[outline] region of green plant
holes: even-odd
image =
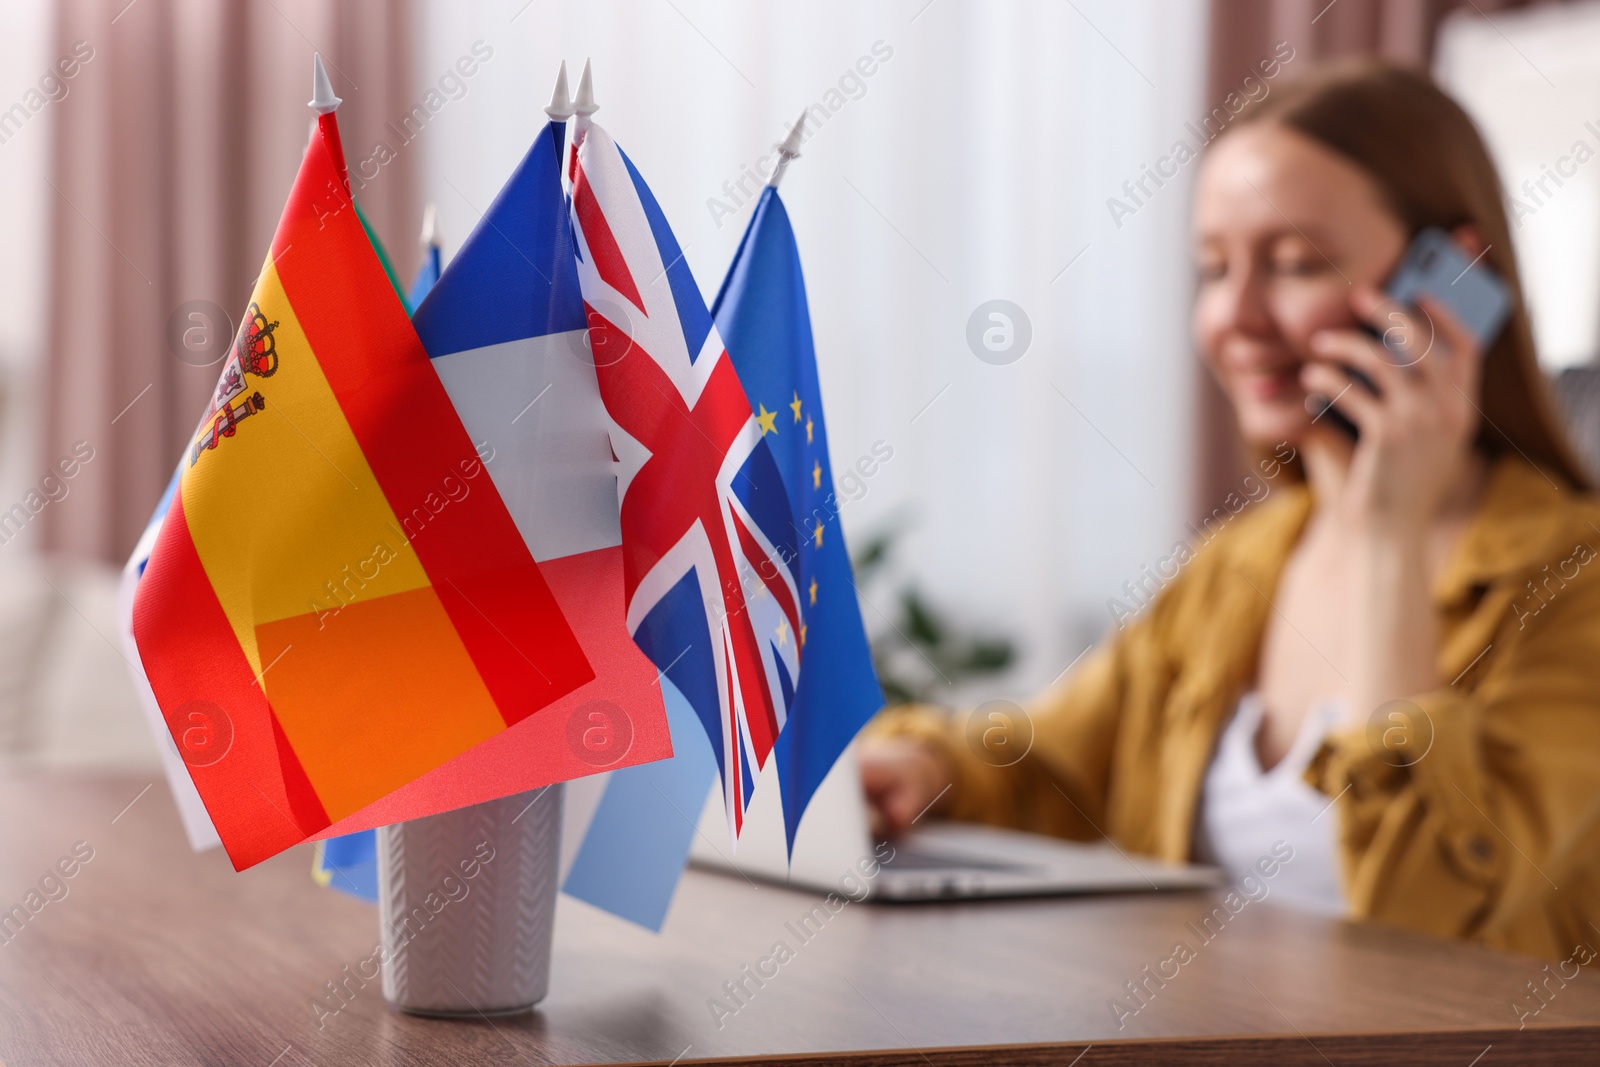
[[[994,674],[1011,666],[1017,653],[1011,639],[1001,635],[968,631],[954,624],[929,601],[913,581],[904,581],[895,587],[893,608],[883,614],[890,625],[871,639],[872,656],[886,700],[891,704],[947,700],[950,688],[964,681]],[[858,590],[886,582],[896,546],[905,531],[904,524],[892,524],[869,536],[852,557]]]

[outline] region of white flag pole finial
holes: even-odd
[[[422,247],[429,248],[439,245],[440,241],[436,215],[436,204],[431,201],[426,204],[420,237]]]
[[[544,109],[548,117],[553,121],[560,122],[571,118],[575,113],[574,104],[569,94],[566,64],[563,60],[560,65],[557,78],[549,105]]]
[[[802,112],[798,120],[784,141],[775,145],[779,158],[768,186],[774,188],[778,187],[791,160],[799,158],[802,133],[809,112]]]
[[[587,58],[582,72],[575,100],[573,105],[574,113],[585,120],[599,109],[594,100],[591,69],[591,63]]]
[[[342,102],[341,98],[335,95],[319,52],[314,53],[313,96],[308,105],[320,114],[328,114],[336,110]]]

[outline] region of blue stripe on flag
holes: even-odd
[[[710,331],[713,321],[673,232],[651,191],[627,155],[618,148],[619,152],[637,192],[664,264],[691,363],[697,358]]]
[[[713,648],[696,569],[692,568],[651,608],[635,632],[634,639],[644,653],[663,672],[665,692],[668,680],[697,712],[702,722],[702,732],[712,746],[719,775],[723,770],[723,751],[709,738],[721,738],[724,732]],[[678,748],[678,734],[673,731],[674,749]]]
[[[573,243],[560,182],[560,133],[548,123],[425,300],[417,307],[412,320],[429,355],[435,357],[516,340],[586,328],[586,322],[573,253]]]
[[[761,532],[770,542],[796,582],[800,580],[800,565],[796,539],[810,535],[809,529],[802,529],[803,521],[798,519],[799,513],[791,510],[790,497],[773,452],[769,447],[770,435],[763,435],[732,482],[733,493],[745,507]]]
[[[745,732],[742,727],[736,733],[736,740],[741,778],[741,796],[743,804],[747,809],[753,796],[755,783],[752,768],[752,760],[749,749],[745,743]]]

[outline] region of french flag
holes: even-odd
[[[667,716],[674,757],[606,772],[608,733],[626,724],[604,721],[612,708],[601,708],[592,728],[602,743],[594,758],[599,773],[567,783],[562,862],[564,892],[651,929],[660,929],[695,832],[694,820],[717,773],[712,753],[693,711],[671,682],[645,657],[626,627],[617,470],[588,335],[561,172],[566,123],[547,123],[479,223],[416,310],[412,320],[461,419],[487,461],[485,465],[563,611],[571,618],[603,616],[599,644],[584,635],[584,646],[608,703],[636,722]]]

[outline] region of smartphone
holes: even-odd
[[[1510,295],[1502,279],[1481,257],[1471,261],[1445,230],[1432,226],[1419,232],[1383,289],[1388,297],[1414,310],[1419,297],[1426,296],[1445,306],[1475,338],[1480,352],[1486,351],[1502,331],[1510,310]],[[1358,436],[1356,427],[1324,398],[1309,398],[1321,409],[1318,418],[1326,417],[1353,438]],[[1357,385],[1378,396],[1374,383],[1359,370],[1348,370]],[[1362,328],[1403,358],[1409,358],[1372,326]]]

